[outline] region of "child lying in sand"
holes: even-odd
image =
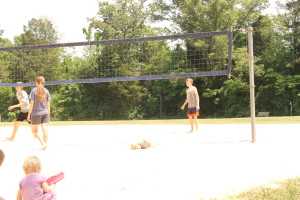
[[[143,140],[143,141],[139,143],[131,144],[131,150],[144,149],[152,148],[155,146],[149,142],[145,140]]]

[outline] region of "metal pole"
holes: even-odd
[[[256,129],[255,124],[256,126],[255,113],[255,95],[254,72],[254,66],[253,47],[253,29],[252,27],[248,27],[246,31],[248,32],[248,50],[249,56],[248,54],[249,60],[249,73],[250,91],[250,102],[251,120],[252,138],[252,143],[255,143],[256,141]]]
[[[161,92],[159,96],[160,98],[160,118],[162,118],[163,117],[162,112],[162,96]]]
[[[291,100],[290,103],[290,115],[293,116],[293,105]]]

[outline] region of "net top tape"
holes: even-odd
[[[201,72],[190,73],[178,74],[173,74],[153,75],[138,76],[118,77],[107,78],[87,79],[76,79],[60,81],[46,81],[44,85],[52,85],[65,84],[86,83],[100,83],[107,82],[124,81],[128,81],[149,80],[157,80],[162,79],[181,78],[197,77],[206,76],[215,76],[228,75],[228,70],[223,70],[219,71]],[[29,87],[35,86],[37,85],[33,82],[29,83],[0,83],[0,87],[18,87],[16,86]]]
[[[48,44],[30,45],[22,46],[4,47],[0,47],[0,51],[25,50],[23,49],[44,49],[62,47],[84,46],[93,45],[107,44],[122,43],[138,42],[147,41],[166,40],[183,39],[192,38],[207,37],[223,35],[228,35],[229,37],[232,32],[230,31],[218,31],[214,32],[206,32],[196,33],[182,34],[163,36],[148,37],[140,38],[128,38],[124,39],[104,40],[95,41],[77,42],[68,43]]]

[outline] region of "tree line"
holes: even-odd
[[[219,0],[206,1],[174,0],[169,1],[159,0],[116,0],[112,2],[98,2],[99,10],[95,16],[88,19],[90,26],[82,28],[87,41],[145,37],[163,35],[229,30],[232,26],[234,30],[233,51],[233,63],[232,76],[200,77],[194,78],[194,84],[199,90],[201,111],[202,117],[250,117],[249,100],[249,80],[247,50],[247,35],[244,28],[251,26],[254,30],[255,89],[256,107],[257,112],[263,111],[270,112],[271,116],[300,115],[300,23],[299,18],[300,2],[296,0],[289,0],[283,4],[276,4],[282,11],[274,15],[263,14],[263,10],[268,7],[268,0],[239,0],[235,1]],[[94,120],[178,118],[185,118],[185,112],[179,109],[186,97],[185,90],[185,79],[167,79],[165,80],[152,80],[87,84],[74,84],[47,86],[52,96],[51,120]],[[113,70],[120,71],[127,76],[131,75],[131,70],[125,67],[119,57],[125,50],[122,46],[117,46],[110,61],[105,60],[105,54],[113,54],[102,47],[96,46],[84,50],[84,54],[79,56],[73,52],[69,52],[59,49],[41,49],[32,51],[12,51],[0,52],[0,81],[3,83],[20,81],[25,82],[32,82],[35,75],[46,75],[56,80],[78,79],[82,76],[99,73],[99,68],[110,62],[118,63]],[[23,33],[14,37],[14,42],[2,37],[4,30],[0,30],[0,47],[59,43],[59,31],[55,29],[52,22],[46,17],[32,18],[24,28]],[[14,88],[0,87],[0,100],[3,105],[0,109],[2,121],[11,121],[15,119],[16,113],[7,111],[8,106],[17,102]],[[170,62],[166,58],[167,46],[161,42],[147,43],[146,50],[155,49],[158,53],[151,55],[151,60],[148,67],[152,70],[161,67],[163,63]],[[161,22],[167,22],[168,26],[164,27],[155,26]],[[24,88],[28,93],[31,88]],[[133,59],[131,64],[139,61]],[[101,50],[101,54],[93,53]],[[101,74],[101,76],[109,76],[109,74]],[[150,54],[148,50],[144,54]]]

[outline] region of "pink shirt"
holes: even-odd
[[[56,200],[56,195],[54,191],[53,191],[46,193],[43,192],[42,183],[43,182],[48,178],[41,175],[39,173],[35,173],[26,176],[20,181],[19,186],[22,191],[22,199],[25,200]]]

